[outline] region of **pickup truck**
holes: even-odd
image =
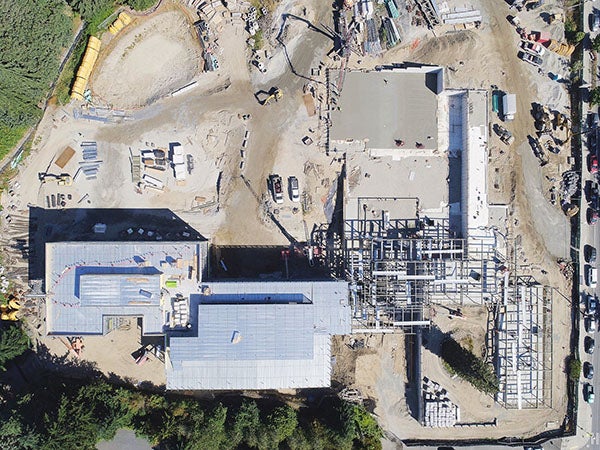
[[[276,174],[272,174],[269,178],[269,186],[273,196],[275,203],[279,204],[283,203],[283,193],[282,180],[280,176]]]

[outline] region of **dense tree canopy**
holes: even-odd
[[[70,42],[72,30],[72,21],[68,14],[68,9],[63,0],[0,0],[0,72],[0,125],[11,127],[23,125],[30,125],[41,112],[39,105],[57,74],[60,52]]]
[[[375,420],[363,407],[335,400],[323,402],[320,407],[296,409],[275,400],[264,401],[247,399],[228,405],[217,402],[201,402],[193,398],[148,393],[110,384],[102,380],[89,383],[63,379],[52,375],[37,384],[28,384],[25,392],[15,393],[9,390],[0,396],[0,448],[53,450],[74,449],[94,449],[99,439],[111,439],[119,428],[131,428],[159,448],[195,450],[231,450],[239,448],[261,449],[324,450],[381,449],[381,431]]]

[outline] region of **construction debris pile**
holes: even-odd
[[[429,427],[454,427],[460,420],[460,412],[459,407],[451,402],[447,395],[447,391],[441,387],[438,383],[434,382],[426,377],[423,377],[423,389],[424,411],[423,425]]]

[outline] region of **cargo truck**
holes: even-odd
[[[516,112],[516,95],[514,94],[505,93],[503,97],[502,107],[503,117],[503,121],[511,121],[514,119]]]

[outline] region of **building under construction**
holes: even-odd
[[[515,275],[516,261],[508,262],[507,205],[490,205],[487,199],[488,127],[487,92],[482,90],[444,90],[443,69],[430,66],[395,66],[372,72],[349,72],[333,113],[329,149],[346,153],[346,168],[343,229],[337,252],[344,256],[329,259],[341,263],[348,280],[354,332],[402,332],[414,335],[412,356],[407,358],[421,399],[421,331],[430,326],[430,306],[441,305],[458,314],[461,306],[484,305],[495,317],[490,330],[490,360],[494,360],[500,388],[497,401],[508,408],[538,408],[551,406],[551,306],[552,289]],[[418,420],[425,422],[422,402],[417,412]]]

